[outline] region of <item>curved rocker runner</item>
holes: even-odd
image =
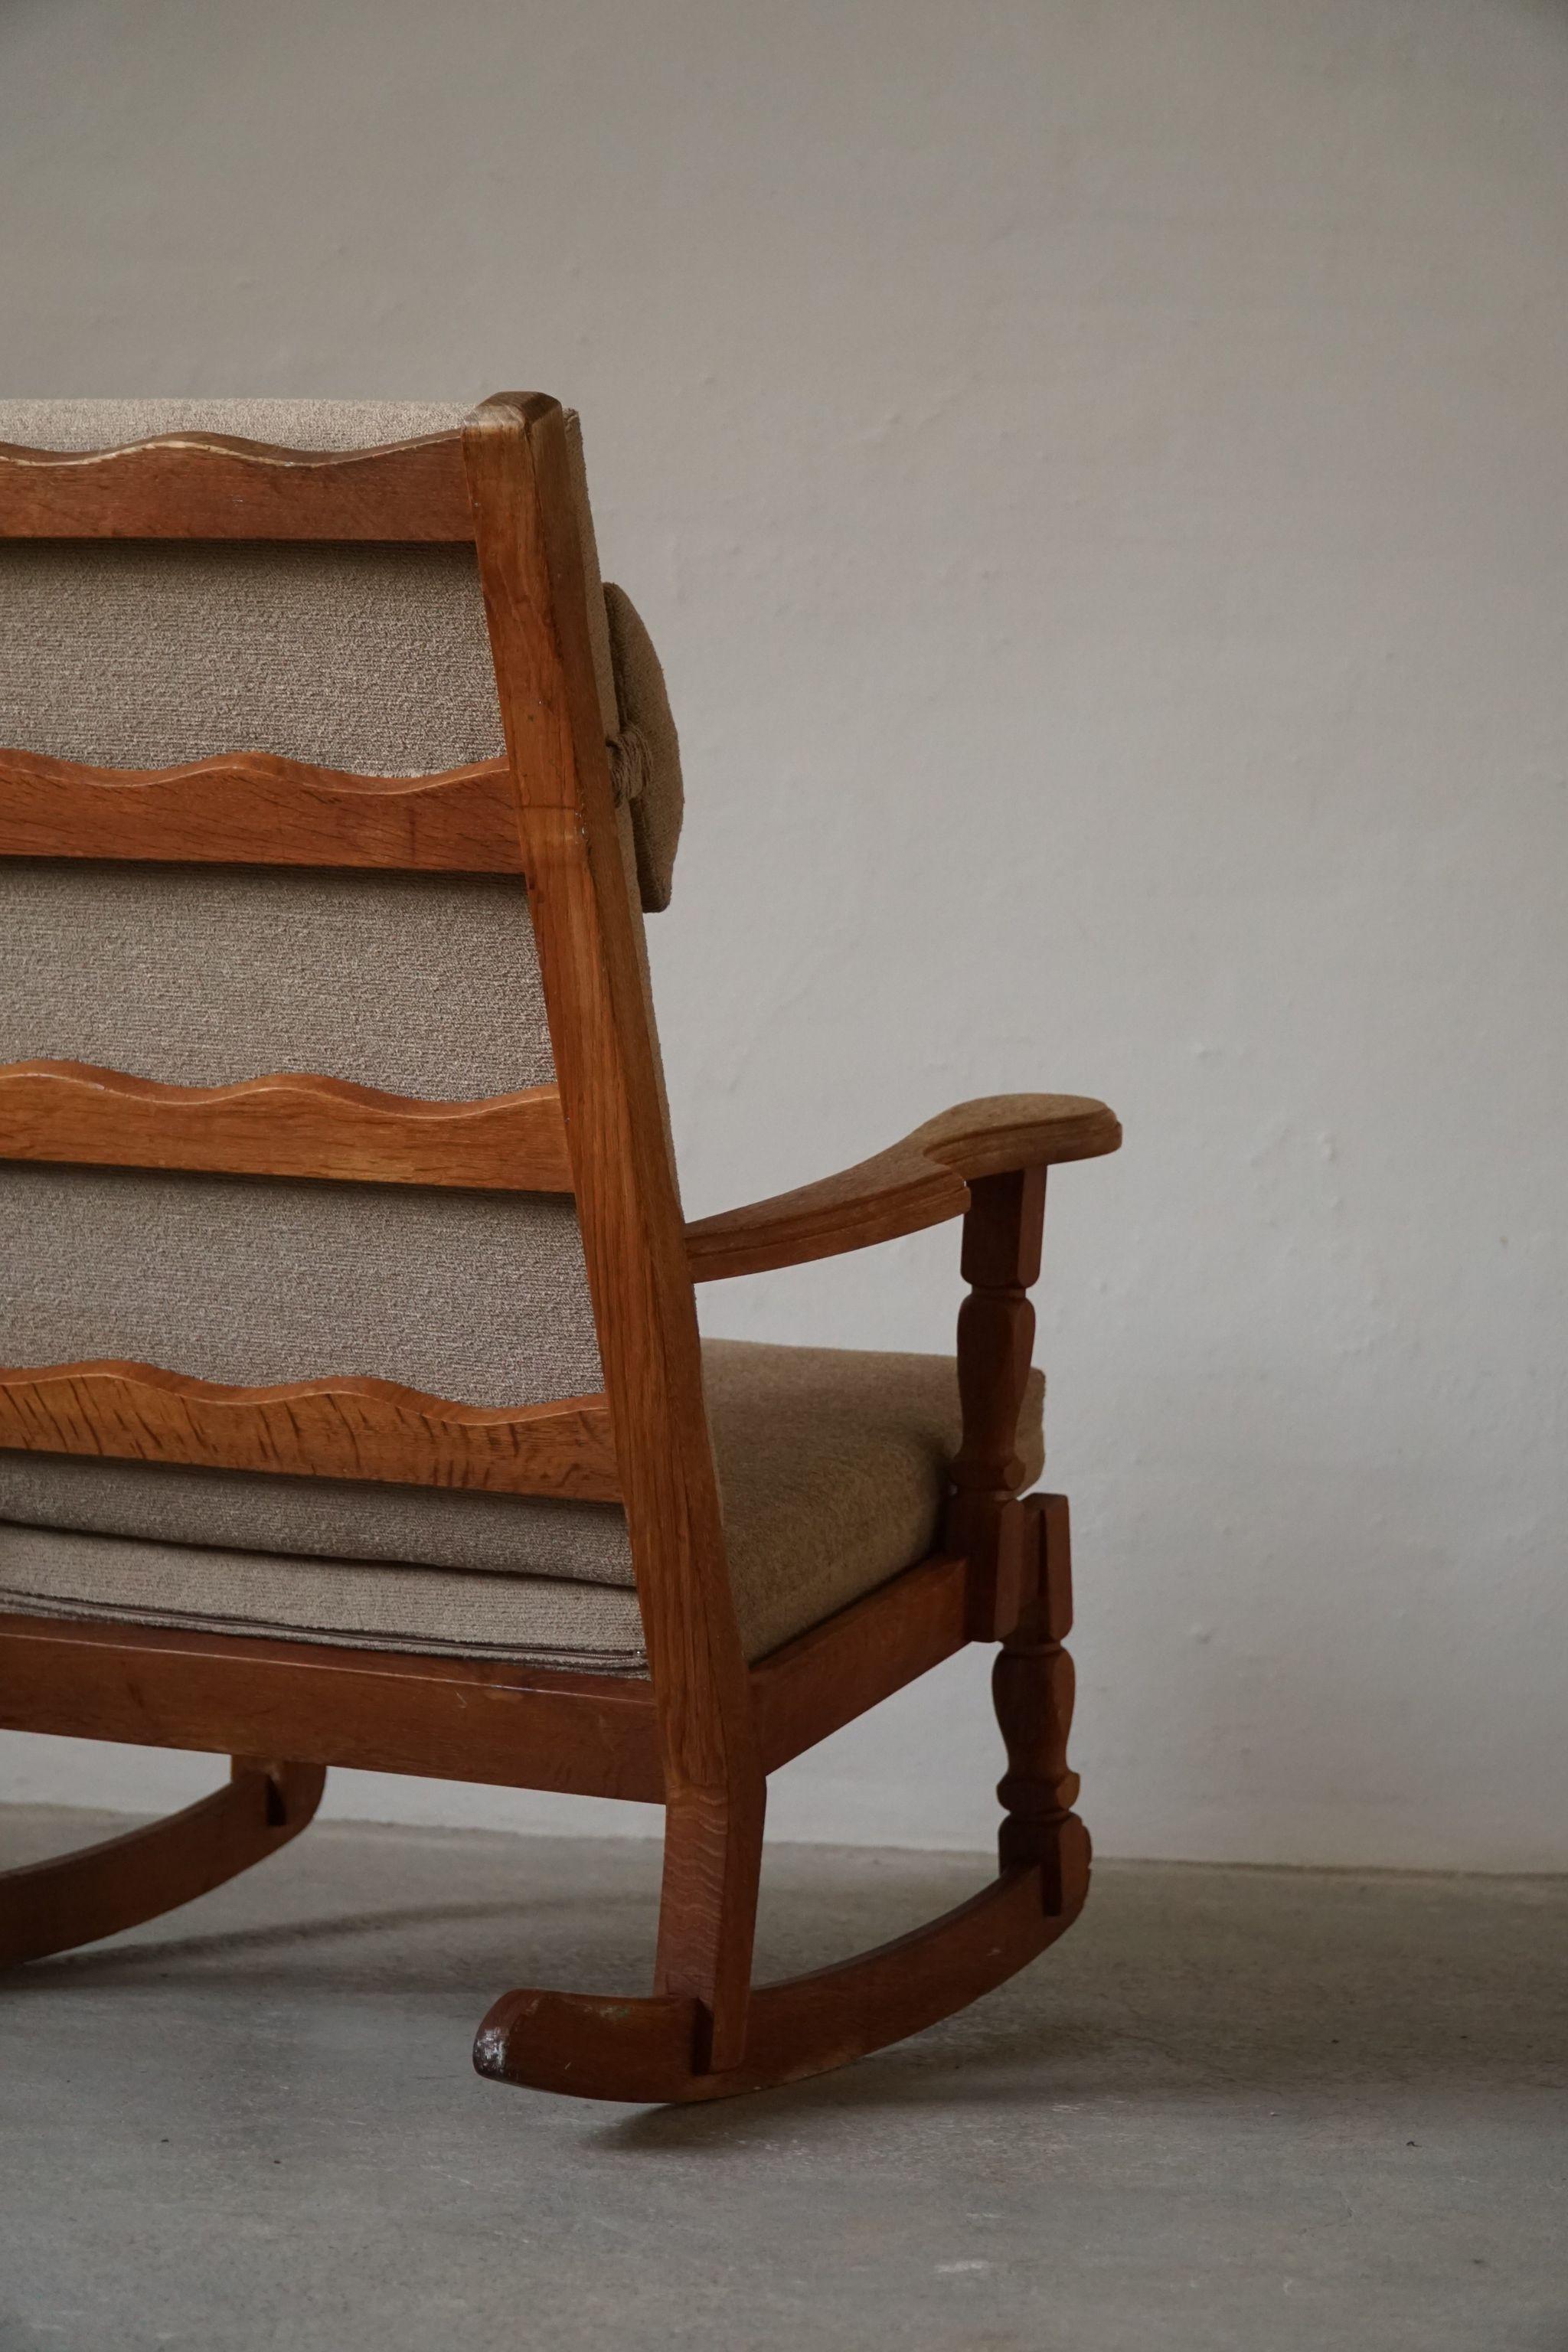
[[[1040,1864],[1018,1864],[964,1904],[920,1929],[847,1962],[752,1990],[742,2058],[722,2071],[705,2067],[706,2020],[699,2003],[675,1996],[622,2000],[555,1992],[513,1992],[498,2002],[479,2028],[474,2060],[480,2075],[535,2089],[610,2100],[686,2104],[772,2087],[823,2074],[907,2037],[952,2015],[1017,1972],[1074,1923],[1088,1892],[1088,1836],[1075,1821],[1065,1842],[1065,1863],[1049,1873]]]
[[[82,1850],[0,1874],[0,1967],[42,1958],[137,1927],[219,1886],[289,1843],[314,1817],[326,1775],[321,1767],[258,1763],[236,1759],[229,1784],[172,1816]]]

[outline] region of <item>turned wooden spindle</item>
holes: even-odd
[[[1040,1271],[1046,1171],[1039,1167],[971,1180],[971,1204],[964,1220],[960,1270],[971,1288],[958,1317],[957,1354],[963,1426],[962,1447],[952,1466],[946,1541],[971,1562],[971,1634],[979,1639],[999,1639],[1016,1625],[1027,1601],[1028,1551],[1017,1495],[1026,1471],[1017,1448],[1018,1422],[1031,1367],[1036,1318],[1027,1292]]]
[[[994,1666],[993,1687],[995,1711],[1006,1749],[1008,1768],[996,1790],[1005,1813],[999,1834],[999,1861],[1003,1869],[1037,1862],[1045,1867],[1047,1908],[1065,1900],[1088,1863],[1088,1836],[1071,1811],[1080,1785],[1066,1756],[1076,1690],[1073,1661],[1063,1646],[1072,1618],[1069,1523],[1066,1496],[1043,1495],[1024,1507],[1031,1543],[1037,1545],[1040,1566],[1038,1596],[1004,1643]]]

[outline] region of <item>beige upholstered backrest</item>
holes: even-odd
[[[503,748],[475,558],[469,547],[0,541],[0,741],[112,767],[154,767],[198,758],[216,748],[265,748],[319,765],[407,775],[499,755]],[[175,432],[205,432],[293,447],[329,450],[373,446],[458,428],[467,412],[454,404],[262,401],[0,401],[0,443],[66,451],[111,447]],[[594,646],[606,707],[618,711],[643,905],[650,912],[668,906],[684,807],[679,742],[658,657],[629,596],[612,583]],[[578,518],[589,562],[596,568],[593,523],[584,500]]]
[[[376,1375],[450,1399],[503,1406],[595,1391],[601,1375],[574,1208],[566,1197],[31,1165],[0,1161],[0,1363],[26,1366],[102,1357],[174,1366],[205,1380],[256,1383],[347,1373]],[[514,1092],[551,1078],[550,1044],[525,894],[511,878],[0,859],[0,1060],[79,1060],[180,1085],[217,1085],[274,1070],[310,1071],[436,1100]],[[503,744],[473,549],[204,542],[0,541],[0,743],[109,768],[161,767],[226,751],[264,750],[327,767],[405,775],[489,758]],[[461,408],[271,403],[0,403],[0,441],[49,449],[97,448],[193,429],[317,449],[371,446],[460,425]]]

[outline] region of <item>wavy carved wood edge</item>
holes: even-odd
[[[472,541],[474,530],[458,431],[369,448],[327,452],[296,450],[218,434],[187,430],[102,450],[60,452],[0,443],[0,535],[17,538],[171,538],[434,542]]]
[[[260,751],[228,752],[152,771],[105,768],[14,748],[0,749],[0,856],[352,867],[397,871],[521,874],[523,863],[514,784],[504,758],[412,776],[379,776],[321,767]]]
[[[147,1462],[441,1486],[588,1501],[618,1501],[620,1490],[608,1410],[601,1394],[520,1408],[481,1408],[455,1403],[384,1380],[347,1375],[253,1389],[213,1383],[142,1363],[104,1360],[0,1371],[0,1447]]]
[[[178,1087],[80,1063],[37,1060],[0,1066],[0,1159],[481,1189],[570,1192],[573,1180],[559,1093],[553,1085],[470,1101],[430,1101],[397,1096],[329,1076],[276,1072],[217,1087]]]

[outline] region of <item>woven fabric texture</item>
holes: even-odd
[[[620,1514],[597,1507],[93,1463],[0,1454],[0,1601],[7,1606],[82,1615],[128,1612],[150,1622],[304,1633],[386,1647],[456,1647],[641,1669],[640,1635],[627,1649],[630,1566]],[[703,1364],[738,1616],[747,1655],[760,1657],[925,1555],[938,1539],[947,1468],[960,1437],[954,1365],[950,1358],[707,1341]],[[1043,1378],[1034,1374],[1025,1407],[1022,1449],[1031,1480],[1044,1465]],[[331,1544],[338,1557],[303,1559]]]
[[[472,548],[242,542],[30,541],[0,540],[0,740],[42,754],[138,771],[226,752],[255,749],[330,768],[395,776],[427,772],[498,756],[504,743],[476,559]]]
[[[379,446],[459,429],[469,413],[468,405],[449,403],[369,402],[320,399],[150,398],[89,399],[21,398],[0,401],[0,442],[65,452],[111,448],[176,432],[211,433],[300,450],[347,450]]]
[[[929,1552],[938,1541],[949,1466],[962,1434],[955,1361],[951,1357],[710,1340],[703,1345],[704,1378],[738,1616],[747,1654],[757,1657],[836,1612]],[[1044,1375],[1032,1373],[1021,1418],[1020,1450],[1031,1484],[1044,1465]]]
[[[550,1081],[553,1065],[527,898],[518,879],[0,858],[0,1059],[76,1059],[178,1085],[220,1085],[273,1070],[325,1073],[401,1094],[438,1100],[501,1094]]]
[[[245,748],[367,773],[414,774],[497,756],[505,748],[476,560],[471,548],[268,543],[0,541],[0,743],[109,767],[153,768]],[[205,431],[289,447],[351,450],[458,428],[468,412],[452,404],[288,402],[0,401],[0,443],[66,451],[110,447],[169,433]],[[629,669],[623,679],[614,627],[609,635],[617,701],[657,751],[634,815],[645,906],[667,906],[683,804],[679,753],[656,656],[622,595]]]
[[[594,1391],[602,1383],[575,1210],[562,1200],[0,1166],[0,1359],[13,1365],[121,1356],[246,1384],[340,1372],[373,1373],[447,1396],[501,1405]],[[177,1084],[220,1084],[275,1068],[312,1071],[437,1100],[513,1091],[552,1076],[543,996],[524,890],[512,879],[16,860],[0,862],[0,1059],[77,1059]],[[370,772],[419,772],[498,753],[502,739],[484,612],[471,549],[11,541],[0,543],[0,741],[111,766],[153,767],[249,747]],[[460,425],[462,408],[271,403],[0,404],[0,439],[86,449],[192,428],[304,447],[369,446]]]
[[[213,1381],[248,1385],[351,1373],[381,1377],[462,1402],[506,1407],[596,1391],[603,1383],[574,1204],[565,1198],[0,1162],[0,1361],[15,1367],[110,1357],[147,1362]]]
[[[634,1577],[625,1516],[618,1505],[563,1504],[553,1500],[452,1489],[207,1469],[0,1450],[0,1521],[131,1537],[143,1542],[203,1546],[226,1551],[272,1552],[337,1562],[401,1564],[491,1574],[564,1579],[630,1589]]]
[[[255,1553],[141,1543],[86,1534],[0,1524],[0,1608],[51,1616],[107,1618],[127,1622],[288,1636],[372,1647],[416,1652],[524,1657],[537,1664],[636,1672],[645,1668],[640,1617],[635,1592],[538,1577],[500,1577],[432,1569],[319,1563]]]

